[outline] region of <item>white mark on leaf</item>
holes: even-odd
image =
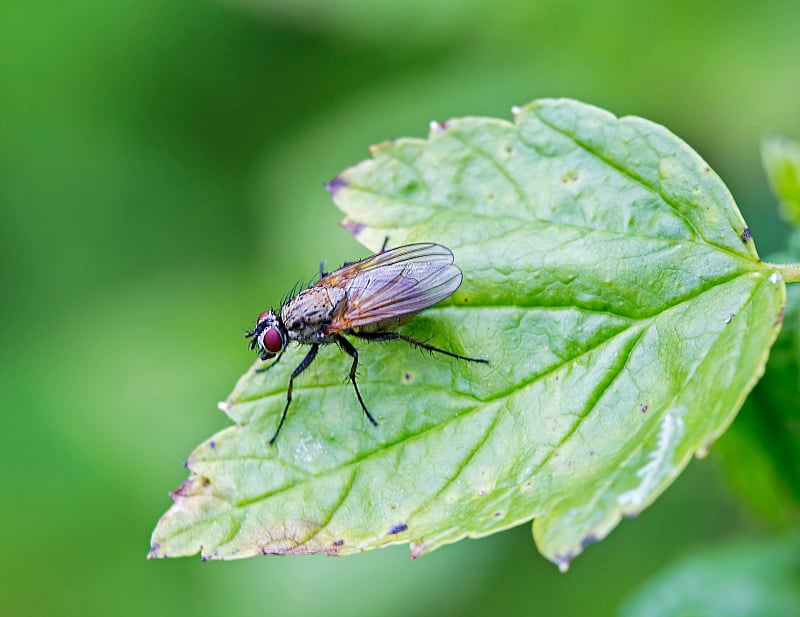
[[[295,460],[310,463],[319,458],[319,457],[324,451],[324,446],[321,440],[317,439],[310,435],[306,435],[297,442],[295,449]]]
[[[640,481],[637,487],[619,495],[617,499],[618,506],[639,508],[674,468],[673,455],[683,436],[685,426],[682,418],[686,412],[685,406],[667,412],[661,421],[658,436],[656,447],[648,456],[648,461],[636,474]]]

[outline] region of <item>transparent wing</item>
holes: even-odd
[[[453,294],[461,284],[462,274],[459,268],[453,264],[453,253],[444,246],[433,243],[419,243],[394,248],[345,266],[318,281],[314,286],[335,286],[345,289],[347,301],[333,317],[327,329],[332,332],[365,325],[420,311],[437,303]]]

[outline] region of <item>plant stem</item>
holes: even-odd
[[[776,264],[770,263],[765,265],[767,265],[778,270],[787,283],[800,282],[800,263],[786,264]]]

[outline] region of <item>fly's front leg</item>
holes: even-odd
[[[287,400],[279,424],[275,433],[269,441],[269,445],[272,445],[276,439],[284,423],[292,398],[293,381],[301,373],[312,363],[316,356],[319,348],[319,344],[313,344],[305,357],[300,364],[295,369],[290,378],[287,393]]]
[[[266,371],[270,369],[276,365],[280,360],[285,352],[281,351],[275,360],[267,366],[258,368],[255,372],[257,373],[261,373]]]
[[[475,358],[459,355],[444,349],[439,348],[414,338],[394,332],[389,332],[359,333],[353,332],[354,335],[360,338],[373,341],[385,341],[401,339],[416,347],[432,352],[440,353],[458,359],[473,362],[489,364],[488,360],[480,358]]]
[[[359,402],[365,414],[371,423],[375,426],[378,424],[367,409],[357,385],[356,378],[356,372],[358,364],[358,352],[354,346],[345,338],[343,336],[336,334],[335,339],[340,348],[353,358],[353,362],[349,374],[349,378],[353,385]]]

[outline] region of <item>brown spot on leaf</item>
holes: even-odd
[[[780,308],[779,313],[777,317],[775,322],[775,326],[778,326],[782,324],[784,319],[785,313],[785,305]]]

